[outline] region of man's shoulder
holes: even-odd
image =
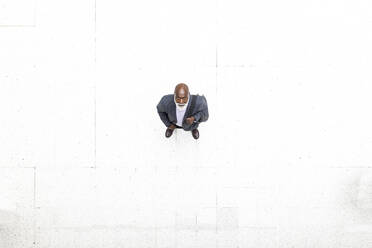
[[[165,95],[161,98],[161,102],[168,103],[172,101],[173,101],[174,97],[173,96],[175,95],[171,94],[167,94],[169,95]]]
[[[191,95],[192,97],[196,99],[196,103],[197,105],[202,104],[207,101],[206,100],[206,99],[204,95],[201,95],[197,94],[195,95]]]
[[[164,95],[161,99],[159,103],[160,104],[165,107],[166,106],[168,106],[174,102],[174,95],[172,94],[167,94],[169,95]]]

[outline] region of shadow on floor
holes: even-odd
[[[0,247],[3,248],[14,248],[19,247],[20,231],[20,227],[19,223],[21,218],[14,213],[10,211],[2,210],[0,210]]]

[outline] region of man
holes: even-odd
[[[205,96],[194,95],[190,95],[189,90],[187,85],[183,83],[179,83],[175,88],[174,94],[164,95],[157,106],[157,110],[160,118],[163,122],[167,128],[165,134],[168,139],[172,135],[175,128],[182,128],[186,131],[191,131],[194,139],[199,139],[199,134],[198,127],[200,122],[204,122],[207,121],[209,116],[207,102]]]

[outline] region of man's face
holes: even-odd
[[[175,100],[178,106],[181,107],[185,105],[188,101],[188,92],[187,92],[182,88],[178,90],[175,94]]]

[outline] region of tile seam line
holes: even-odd
[[[96,25],[97,17],[97,0],[94,0],[94,75],[94,83],[93,81],[94,87],[94,93],[93,91],[94,99],[94,166],[93,166],[95,170],[97,167],[97,112],[97,104],[96,100],[97,92],[97,83],[96,79],[97,73],[97,53],[96,49],[97,43],[97,23]]]

